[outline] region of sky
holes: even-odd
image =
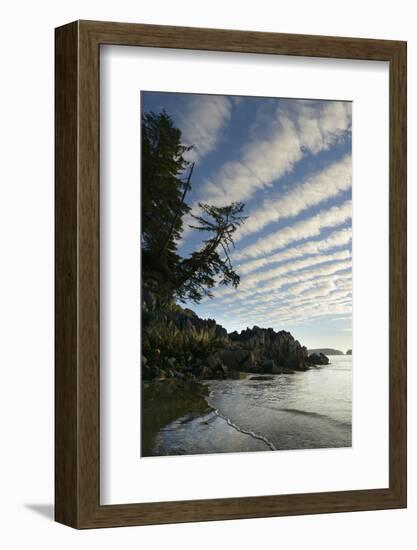
[[[182,143],[193,146],[186,159],[195,163],[187,201],[195,215],[199,213],[198,201],[222,207],[234,201],[244,202],[246,221],[235,233],[235,247],[231,255],[234,268],[241,278],[239,288],[221,287],[213,290],[213,298],[186,305],[201,317],[214,319],[229,331],[245,329],[254,325],[289,331],[307,348],[330,347],[345,351],[352,347],[351,322],[352,308],[351,217],[352,153],[351,102],[147,92],[141,92],[142,111],[160,112],[164,108],[182,133]],[[186,216],[182,238],[178,245],[179,254],[186,256],[201,246],[201,235],[189,228],[192,218]]]

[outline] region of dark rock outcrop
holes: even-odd
[[[145,290],[143,294],[142,323],[142,378],[146,380],[176,378],[194,380],[239,378],[241,372],[272,375],[307,370],[311,362],[308,357],[307,349],[303,346],[287,331],[275,331],[271,328],[264,329],[257,326],[228,334],[225,328],[212,319],[201,319],[192,310],[183,308],[173,303],[160,304],[152,292]]]
[[[350,349],[346,351],[346,355],[352,355],[352,350]]]
[[[310,365],[328,365],[329,363],[329,359],[322,353],[313,353],[308,356],[308,361]]]
[[[307,349],[298,342],[289,332],[285,331],[276,332],[271,328],[264,329],[254,325],[252,329],[248,328],[240,333],[235,332],[228,334],[233,346],[251,351],[252,355],[248,357],[251,365],[261,366],[261,372],[273,372],[280,369],[301,370],[306,370],[308,366],[308,360]],[[249,372],[254,372],[251,368]]]

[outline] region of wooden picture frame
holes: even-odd
[[[87,21],[77,21],[56,29],[56,264],[55,477],[56,488],[55,505],[55,521],[77,528],[91,528],[247,518],[402,508],[406,507],[406,42],[394,41],[221,30]],[[389,488],[300,494],[116,505],[100,505],[99,489],[100,402],[99,309],[99,58],[100,46],[106,44],[216,51],[381,61],[389,62],[390,99],[389,146],[389,402]]]

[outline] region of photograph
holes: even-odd
[[[141,91],[140,115],[141,119],[141,256],[141,457],[335,448],[352,447],[352,102],[328,99],[282,98]]]

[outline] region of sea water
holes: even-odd
[[[155,440],[155,455],[197,454],[232,452],[261,451],[350,447],[352,443],[352,355],[329,356],[330,364],[291,374],[269,376],[262,380],[250,379],[255,375],[249,375],[245,380],[216,380],[207,382],[209,390],[208,404],[212,407],[207,414],[200,416],[187,415],[172,422],[160,431]]]

